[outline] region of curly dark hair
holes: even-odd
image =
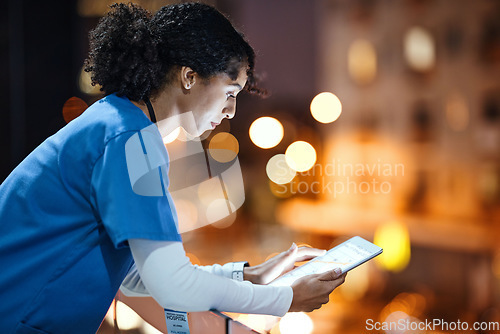
[[[265,91],[258,88],[254,74],[255,53],[242,34],[236,31],[228,19],[213,7],[199,3],[186,3],[164,6],[154,15],[135,4],[114,3],[105,17],[101,18],[96,28],[89,33],[90,49],[88,59],[85,60],[85,71],[91,72],[92,84],[101,84],[101,90],[108,94],[115,93],[120,96],[126,96],[136,102],[155,95],[170,79],[171,69],[180,66],[188,66],[205,79],[220,73],[225,73],[235,80],[242,66],[246,66],[248,78],[245,90],[265,96]]]

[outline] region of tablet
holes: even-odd
[[[296,280],[307,275],[322,273],[339,267],[344,273],[356,267],[382,253],[382,249],[374,244],[358,236],[356,236],[333,248],[323,255],[315,258],[303,265],[279,277],[270,283],[270,285],[283,286],[291,285]]]

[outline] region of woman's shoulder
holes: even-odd
[[[126,97],[121,97],[114,94],[110,94],[92,104],[81,116],[71,122],[66,126],[68,131],[74,135],[83,136],[90,140],[99,138],[99,141],[106,142],[117,136],[140,131],[152,124],[142,111],[137,107]]]

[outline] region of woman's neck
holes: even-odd
[[[150,101],[156,118],[156,124],[163,138],[180,126],[180,110],[178,106],[176,95],[169,89],[164,89],[161,93],[156,96]],[[144,101],[130,101],[136,106],[143,111],[143,112],[152,122],[147,105]]]

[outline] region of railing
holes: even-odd
[[[216,311],[212,311],[210,312],[200,312],[188,314],[188,320],[191,334],[248,334],[252,333],[256,334],[257,332],[221,313]]]
[[[208,312],[196,312],[188,313],[188,321],[190,334],[258,334],[260,333],[248,327],[217,311],[210,311]],[[117,299],[129,306],[147,322],[163,333],[168,334],[164,311],[152,298],[146,297],[127,297],[119,292]]]

